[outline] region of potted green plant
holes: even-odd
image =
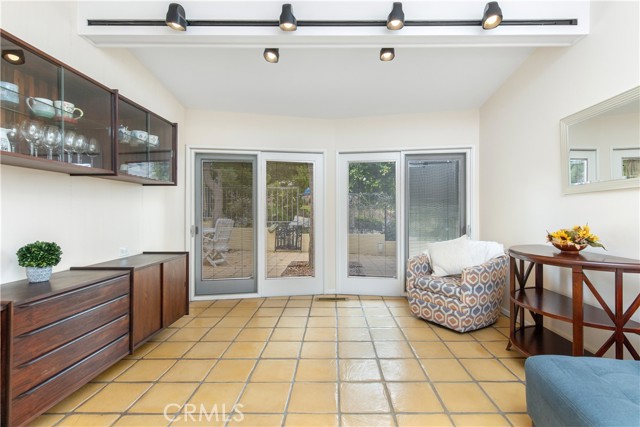
[[[53,266],[57,265],[61,260],[62,250],[55,242],[47,242],[37,241],[28,244],[20,248],[16,253],[19,265],[26,268],[27,277],[30,283],[49,281]]]

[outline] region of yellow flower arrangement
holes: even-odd
[[[588,225],[581,226],[577,225],[570,229],[562,229],[549,233],[547,230],[547,241],[548,241],[555,245],[562,246],[575,246],[577,249],[581,249],[587,246],[597,247],[601,247],[606,250],[603,245],[599,241],[599,237],[594,234],[592,234]]]

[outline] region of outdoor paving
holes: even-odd
[[[214,267],[205,260],[203,263],[202,279],[215,279],[238,278],[254,277],[253,266],[254,265],[253,258],[254,255],[252,251],[245,251],[231,250],[226,255],[226,262],[218,264]],[[293,261],[308,261],[308,253],[296,251],[269,251],[267,254],[267,277],[272,278],[280,277],[286,268]]]
[[[213,266],[205,260],[203,264],[202,278],[206,280],[255,277],[253,270],[253,261],[254,253],[250,251],[231,250],[226,255],[226,262]],[[360,269],[352,269],[352,275],[370,277],[396,277],[396,258],[372,255],[352,255],[349,262],[358,264]],[[296,251],[268,251],[267,256],[267,278],[274,278],[280,277],[288,265],[293,262],[308,260],[308,253]]]

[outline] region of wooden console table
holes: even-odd
[[[510,261],[510,339],[508,349],[514,347],[527,356],[539,354],[561,354],[577,356],[584,355],[584,327],[588,327],[611,331],[611,335],[595,353],[594,356],[602,356],[610,347],[615,346],[615,357],[622,360],[625,346],[634,359],[640,360],[640,355],[624,334],[640,334],[640,324],[630,319],[640,306],[640,291],[634,298],[626,310],[623,301],[623,273],[640,273],[640,260],[637,260],[587,252],[573,254],[563,253],[551,246],[541,245],[523,245],[511,247],[509,251]],[[569,268],[572,272],[572,295],[568,297],[543,287],[543,265]],[[615,298],[613,308],[607,304],[584,272],[588,270],[614,273]],[[572,341],[567,340],[542,326],[544,316],[571,323],[573,328]],[[583,304],[584,284],[598,301],[600,308]],[[531,271],[535,271],[535,287],[525,287]],[[533,316],[534,325],[525,326],[525,310]]]

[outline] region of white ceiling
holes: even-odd
[[[85,19],[164,19],[168,2],[133,2],[128,16],[113,15],[113,1],[106,7],[100,2],[79,3],[79,33],[99,46],[128,48],[187,108],[322,118],[343,118],[479,108],[523,62],[537,46],[564,46],[572,44],[588,32],[588,1],[585,13],[585,2],[530,2],[500,1],[506,19],[543,18],[580,18],[578,27],[545,26],[541,27],[504,26],[488,32],[474,27],[409,27],[397,32],[390,32],[384,28],[300,28],[294,33],[284,33],[277,28],[228,28],[192,27],[182,34],[164,27],[88,27]],[[333,2],[317,1],[292,2],[297,19],[386,19],[391,1]],[[255,2],[182,2],[189,19],[277,19],[281,3],[269,1]],[[485,2],[408,1],[404,3],[406,19],[480,19]],[[264,47],[280,47],[280,63],[268,64],[261,55]],[[380,47],[396,47],[396,60],[382,63],[378,57]],[[330,11],[340,5],[347,5],[350,15],[336,18]],[[225,15],[219,16],[202,9],[204,5],[224,7]],[[565,9],[537,7],[556,3],[564,5]]]
[[[478,108],[530,54],[532,48],[404,48],[396,50],[396,59],[391,62],[380,62],[376,48],[335,49],[319,48],[309,49],[293,48],[280,50],[280,63],[269,64],[262,58],[262,50],[255,48],[134,48],[133,52],[169,89],[188,108],[325,118],[369,116]]]

